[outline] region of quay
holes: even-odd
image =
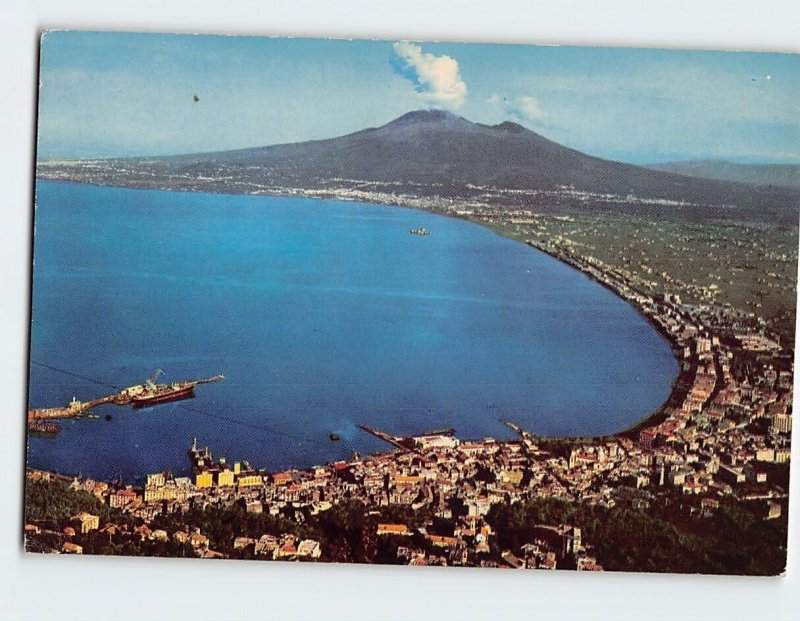
[[[169,384],[156,384],[155,380],[162,371],[158,370],[144,383],[125,388],[117,392],[84,402],[78,400],[74,397],[68,405],[63,407],[28,409],[27,422],[30,431],[51,434],[56,434],[59,430],[57,424],[49,421],[81,418],[86,415],[95,407],[107,404],[122,406],[131,405],[135,408],[147,407],[161,403],[194,397],[194,388],[198,385],[222,381],[225,376],[219,375],[197,380],[180,381]]]

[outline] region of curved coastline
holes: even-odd
[[[683,400],[687,393],[692,377],[691,368],[685,368],[679,355],[681,349],[680,345],[669,331],[661,324],[654,320],[653,316],[645,312],[642,306],[633,299],[622,294],[619,289],[590,270],[573,258],[527,240],[527,245],[563,263],[580,272],[601,286],[607,289],[634,308],[639,315],[656,331],[669,346],[678,365],[679,371],[678,375],[673,382],[673,389],[663,403],[651,413],[646,415],[637,422],[623,430],[603,436],[588,436],[559,438],[559,440],[568,441],[592,442],[617,437],[635,437],[641,430],[661,423],[666,417],[668,408]]]
[[[610,275],[605,274],[605,280],[597,273],[577,259],[529,240],[520,240],[504,234],[498,228],[490,226],[481,220],[451,213],[424,209],[413,205],[382,203],[372,203],[355,199],[347,199],[353,202],[361,202],[369,204],[383,204],[390,207],[409,209],[464,221],[481,226],[508,240],[521,243],[550,257],[579,272],[615,295],[634,309],[640,317],[644,319],[668,345],[678,366],[679,371],[672,383],[673,389],[661,405],[631,425],[617,432],[599,436],[553,436],[530,434],[540,444],[575,445],[602,441],[621,437],[634,439],[641,430],[660,424],[667,417],[669,408],[683,401],[692,383],[692,368],[685,369],[680,356],[681,346],[670,333],[638,304],[635,299],[626,296],[620,291],[620,287],[609,282]]]
[[[624,295],[619,288],[603,279],[609,275],[599,275],[575,258],[534,243],[529,240],[521,240],[505,234],[479,219],[435,208],[426,208],[404,201],[402,197],[395,197],[397,201],[370,201],[357,197],[340,197],[334,192],[322,194],[317,193],[305,194],[295,191],[262,191],[256,194],[236,192],[222,192],[217,189],[171,190],[192,193],[228,194],[246,196],[274,196],[288,198],[313,198],[346,202],[354,202],[372,205],[400,208],[452,218],[479,225],[510,241],[520,242],[580,272],[608,290],[627,303],[644,319],[669,346],[678,364],[679,373],[673,382],[673,389],[662,404],[630,426],[613,433],[596,436],[535,436],[545,442],[570,443],[587,443],[615,437],[633,437],[640,429],[657,424],[665,418],[665,410],[671,405],[682,399],[686,392],[685,384],[688,379],[691,385],[690,371],[684,371],[678,356],[679,346],[667,331],[660,325],[633,299]],[[127,190],[163,190],[167,188],[151,187],[133,187],[119,184],[99,183],[88,183],[83,180],[60,180],[39,178],[44,181],[61,183],[65,182],[104,187],[117,187]]]
[[[612,276],[604,274],[606,280],[576,259],[528,240],[523,241],[504,234],[496,228],[478,219],[435,209],[427,209],[411,204],[405,204],[400,196],[397,203],[367,201],[354,197],[343,198],[332,193],[328,195],[303,195],[304,198],[314,198],[322,200],[335,200],[406,209],[459,220],[480,226],[507,240],[521,243],[550,257],[590,278],[597,284],[610,291],[635,310],[638,315],[646,321],[665,342],[669,347],[678,366],[679,371],[677,377],[672,381],[673,389],[661,405],[628,427],[613,433],[594,436],[552,436],[532,434],[527,435],[535,438],[540,445],[554,444],[561,445],[578,445],[618,438],[634,439],[642,429],[658,425],[667,417],[669,408],[683,401],[692,383],[692,368],[685,369],[679,356],[682,347],[663,326],[653,319],[635,299],[626,296],[620,291],[621,287],[608,281]],[[262,195],[287,197],[295,195],[280,192],[260,194]]]

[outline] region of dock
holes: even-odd
[[[404,451],[420,453],[414,446],[413,438],[394,436],[362,424],[358,424],[358,428]]]
[[[158,395],[161,391],[167,395],[161,400],[153,399],[154,403],[168,400],[171,395],[186,392],[190,392],[198,385],[218,382],[224,380],[224,375],[217,375],[203,379],[183,381],[170,384],[155,384],[154,380],[158,373],[157,371],[146,383],[128,387],[113,393],[85,402],[79,401],[74,397],[68,405],[62,407],[42,408],[29,409],[27,413],[27,422],[30,431],[43,433],[54,434],[58,433],[58,425],[50,421],[82,418],[90,412],[93,408],[101,405],[110,404],[121,406],[131,405],[141,407],[140,403],[154,393]]]

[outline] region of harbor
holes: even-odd
[[[84,402],[77,400],[74,396],[69,404],[63,407],[40,408],[28,409],[27,418],[29,432],[55,435],[59,433],[60,428],[55,420],[75,419],[89,416],[93,408],[107,404],[122,406],[130,405],[136,409],[149,407],[162,403],[193,398],[195,387],[202,384],[215,383],[225,379],[222,374],[198,380],[187,380],[164,384],[156,384],[155,381],[162,372],[158,370],[144,383],[131,386],[110,394]]]
[[[58,264],[46,258],[62,246],[59,231],[73,225],[69,212],[50,212],[37,231],[39,294],[33,324],[52,327],[56,340],[37,330],[32,335],[31,359],[90,378],[85,380],[32,364],[30,407],[65,406],[74,394],[81,402],[119,391],[160,365],[176,380],[224,372],[227,379],[212,390],[195,389],[196,398],[166,404],[173,432],[202,437],[229,452],[234,445],[267,467],[308,466],[375,450],[380,444],[356,429],[358,423],[403,434],[436,427],[455,427],[464,437],[479,438],[498,434],[496,419],[505,415],[543,436],[598,435],[626,428],[663,403],[679,370],[668,345],[623,301],[561,263],[464,220],[385,206],[296,198],[227,195],[223,200],[239,215],[231,227],[217,195],[151,191],[147,216],[159,229],[174,230],[188,213],[209,224],[165,246],[151,244],[152,233],[134,225],[143,208],[134,190],[42,182],[39,191],[41,213],[66,200],[83,203],[98,228],[119,228],[120,238],[96,243],[81,237],[69,251],[69,266],[85,265],[74,279],[58,279]],[[163,427],[155,416],[132,417],[103,404],[115,417],[110,426],[80,419],[63,425],[58,448],[37,438],[30,443],[31,466],[103,475],[139,476],[147,467],[181,467],[177,451],[161,445]],[[247,246],[252,269],[241,271],[226,249]],[[617,390],[596,394],[607,373],[612,368],[620,379]],[[117,278],[95,278],[108,272],[127,275],[128,296],[117,295]],[[101,299],[108,320],[97,327],[91,297]],[[431,237],[411,236],[408,230],[423,227],[433,232]],[[565,395],[558,389],[567,379],[578,388]],[[270,211],[270,230],[260,227],[265,208]],[[57,312],[65,299],[76,306],[70,313]],[[586,365],[587,341],[594,364]]]

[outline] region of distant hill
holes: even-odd
[[[757,185],[800,189],[800,164],[741,164],[718,160],[689,160],[646,165],[649,169],[685,175],[698,178],[732,181]]]
[[[382,126],[329,139],[220,152],[185,155],[39,164],[38,176],[114,185],[238,193],[282,188],[319,189],[323,190],[356,188],[409,195],[466,198],[489,194],[496,205],[545,204],[545,199],[535,197],[541,190],[557,193],[546,201],[591,208],[601,205],[605,208],[660,214],[677,212],[685,218],[770,221],[796,225],[800,192],[786,188],[760,187],[691,177],[600,159],[555,143],[515,123],[507,122],[492,126],[475,123],[443,110],[412,111]],[[638,199],[661,199],[650,203]]]

